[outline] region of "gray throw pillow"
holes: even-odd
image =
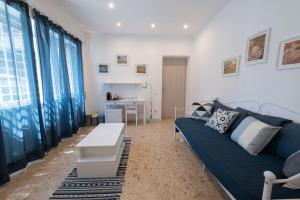
[[[283,168],[283,172],[288,178],[293,177],[293,180],[283,185],[283,187],[289,188],[292,189],[300,189],[300,150],[290,156],[286,161]]]
[[[289,157],[288,158],[285,163],[283,169],[283,173],[288,177],[294,176],[295,175],[299,173],[300,173],[300,150],[294,153]]]

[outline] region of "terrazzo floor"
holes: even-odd
[[[121,197],[122,200],[189,200],[196,199],[211,200],[228,199],[222,190],[215,184],[213,180],[207,172],[202,170],[202,166],[183,141],[181,143],[179,139],[173,141],[173,122],[170,118],[160,121],[138,126],[130,125],[126,128],[126,134],[132,137],[132,142],[128,164],[125,179],[125,183]],[[64,139],[58,147],[49,152],[47,156],[42,160],[33,163],[24,170],[11,178],[11,181],[0,189],[0,200],[46,200],[57,188],[71,170],[75,167],[78,154],[75,150],[75,146],[85,135],[91,131],[94,127],[84,127],[75,135],[72,138]]]

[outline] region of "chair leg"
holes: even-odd
[[[137,112],[136,114],[136,127],[138,123],[138,121]]]

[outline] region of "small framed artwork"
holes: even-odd
[[[296,37],[291,38],[283,41],[280,43],[279,54],[278,63],[276,68],[280,70],[283,69],[300,68],[300,36],[296,36]]]
[[[269,42],[271,29],[270,28],[266,30],[265,30],[254,35],[249,37],[248,39],[246,53],[246,65],[250,65],[263,63],[267,61],[268,51]]]
[[[128,65],[128,55],[117,55],[116,57],[116,61],[117,65]]]
[[[147,73],[147,65],[145,64],[137,64],[136,67],[136,74],[139,75],[146,75]]]
[[[105,64],[99,64],[98,67],[98,73],[103,74],[108,74],[109,72],[109,65]]]
[[[239,72],[240,58],[240,56],[238,56],[228,59],[224,60],[223,63],[222,71],[222,75],[226,77],[227,76],[237,76]]]

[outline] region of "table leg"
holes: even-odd
[[[107,113],[107,104],[105,102],[104,107],[104,123],[106,123]]]
[[[143,105],[143,116],[144,114],[143,118],[144,122],[143,120],[145,126],[145,120],[146,116],[145,111],[145,102]]]

